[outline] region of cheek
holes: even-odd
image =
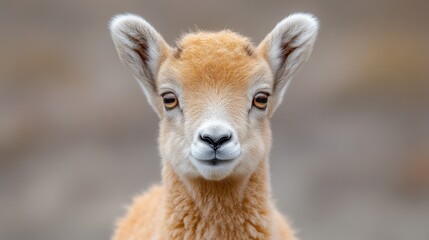
[[[267,128],[269,131],[269,120],[266,114],[266,111],[262,111],[254,108],[250,108],[243,112],[238,115],[237,112],[232,114],[236,115],[234,119],[234,124],[239,135],[240,140],[245,141],[248,139],[257,140],[261,138],[265,138]]]
[[[181,175],[192,176],[198,176],[198,172],[194,168],[189,160],[190,158],[190,149],[192,141],[187,140],[188,136],[187,138],[185,127],[181,119],[177,119],[174,121],[171,119],[163,119],[160,126],[159,143],[160,154],[163,160],[170,163],[177,173]]]
[[[160,150],[164,157],[168,157],[167,154],[170,153],[175,152],[175,146],[182,145],[181,143],[182,139],[178,137],[178,136],[182,135],[183,131],[183,130],[179,123],[180,121],[176,118],[178,117],[165,117],[161,120],[160,124],[159,145]]]
[[[264,118],[260,119],[253,119],[249,118],[249,120],[246,125],[245,123],[246,129],[242,129],[241,133],[239,134],[241,139],[240,139],[243,144],[246,145],[249,150],[254,154],[258,153],[258,155],[263,154],[265,150],[269,148],[271,143],[270,139],[271,133],[268,120]]]
[[[183,150],[192,141],[192,136],[190,133],[189,126],[186,122],[182,113],[178,111],[179,112],[172,113],[168,116],[164,117],[161,121],[160,128],[160,145],[169,146],[175,149],[169,149],[168,151],[171,152],[174,150],[174,152],[177,152],[177,148]]]

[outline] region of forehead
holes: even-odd
[[[246,90],[249,83],[255,80],[254,78],[262,77],[266,71],[266,65],[259,54],[256,51],[252,43],[246,38],[236,33],[229,31],[222,31],[220,32],[200,32],[186,35],[178,42],[177,47],[167,60],[165,65],[168,70],[164,72],[166,79],[160,79],[161,82],[166,81],[172,81],[167,77],[172,77],[187,91],[201,91],[209,89],[241,89]]]

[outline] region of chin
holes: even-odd
[[[200,176],[204,178],[205,180],[214,181],[219,181],[223,180],[233,174],[234,171],[238,163],[237,159],[231,160],[202,160],[192,159],[192,163],[195,168],[198,172]]]

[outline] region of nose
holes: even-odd
[[[232,137],[233,133],[232,129],[226,124],[222,124],[216,123],[214,124],[208,124],[202,127],[199,132],[199,137],[201,141],[206,143],[210,146],[215,150],[219,148],[224,144],[230,141]]]
[[[209,144],[214,150],[216,150],[223,144],[227,142],[231,139],[231,135],[230,134],[228,135],[216,136],[205,134],[207,135],[200,135],[200,139],[205,142]]]

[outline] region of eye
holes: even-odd
[[[167,92],[167,93],[162,94],[163,101],[165,109],[167,110],[171,110],[178,106],[178,100],[175,94],[171,92]]]
[[[269,95],[266,93],[261,92],[257,93],[253,99],[253,106],[254,106],[259,109],[264,110],[266,109],[268,103],[268,99]]]

